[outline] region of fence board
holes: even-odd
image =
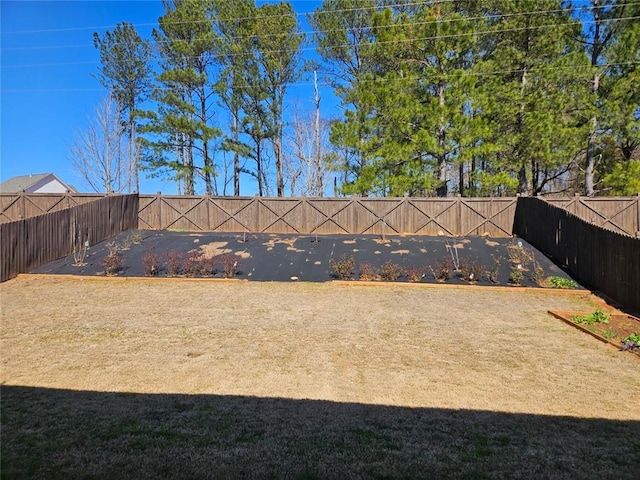
[[[28,194],[24,192],[12,194],[0,194],[0,223],[5,223],[65,209],[104,198],[104,194],[78,194],[74,193],[56,194],[39,193],[35,194]]]
[[[471,235],[510,236],[516,204],[515,198],[357,198],[291,198],[160,196],[140,195],[139,228],[160,229],[177,229],[197,231],[318,234],[356,234]]]
[[[591,224],[567,211],[536,198],[519,198],[514,219],[514,233],[522,237],[537,248],[548,253],[564,266],[586,285],[600,291],[630,309],[640,312],[640,239],[618,233],[606,228]]]
[[[114,236],[123,231],[137,227],[138,195],[126,195],[124,196],[110,196],[62,210],[54,211],[24,219],[0,224],[0,282],[14,277],[19,273],[27,272],[58,258],[71,254],[74,237],[74,228],[83,232],[84,236],[92,245]]]
[[[568,198],[543,198],[549,203],[563,209],[592,224],[623,234],[640,237],[640,195],[633,197],[597,197],[593,198],[576,196]]]

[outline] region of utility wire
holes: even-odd
[[[597,21],[593,20],[580,22],[577,20],[572,22],[557,24],[550,24],[502,29],[493,29],[446,35],[437,35],[421,37],[415,37],[397,40],[377,41],[371,42],[370,45],[386,45],[406,43],[409,44],[418,41],[422,41],[441,40],[492,34],[522,31],[532,31],[550,28],[573,26],[579,23],[583,24],[591,24]],[[88,64],[99,64],[99,61],[83,62],[46,63],[32,64],[2,65],[1,69],[14,68],[49,67],[56,66]],[[210,55],[210,58],[233,57],[239,57],[251,55],[249,53],[242,53],[230,54],[227,53]],[[620,17],[608,19],[607,21],[634,20],[640,19],[640,15],[630,17]],[[279,53],[290,53],[292,49],[278,49],[276,50],[268,50],[266,53],[274,54]],[[297,52],[311,51],[316,50],[316,46],[298,48]],[[332,48],[352,47],[351,44],[340,44],[329,47]]]

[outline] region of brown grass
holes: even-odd
[[[486,290],[479,288],[449,290],[418,287],[194,281],[112,280],[67,280],[23,277],[1,284],[2,473],[8,478],[157,477],[362,478],[448,477],[453,478],[632,478],[640,463],[640,379],[638,358],[613,349],[549,316],[547,310],[590,310],[589,300],[571,295]]]

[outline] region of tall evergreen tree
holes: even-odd
[[[138,149],[136,139],[136,119],[138,106],[148,95],[152,80],[151,64],[153,57],[153,53],[148,41],[141,39],[134,26],[126,22],[122,22],[116,26],[113,31],[106,31],[102,37],[96,31],[93,35],[94,46],[99,50],[101,64],[99,68],[98,79],[109,91],[121,108],[128,131],[129,157],[129,178],[133,180],[133,185],[128,185],[129,191],[139,192],[139,178]]]

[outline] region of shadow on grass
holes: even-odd
[[[637,478],[640,461],[640,422],[429,408],[409,408],[304,400],[207,395],[100,393],[2,385],[1,396],[2,479],[140,478],[284,478],[303,479],[326,478],[458,478],[473,479],[496,478]]]

